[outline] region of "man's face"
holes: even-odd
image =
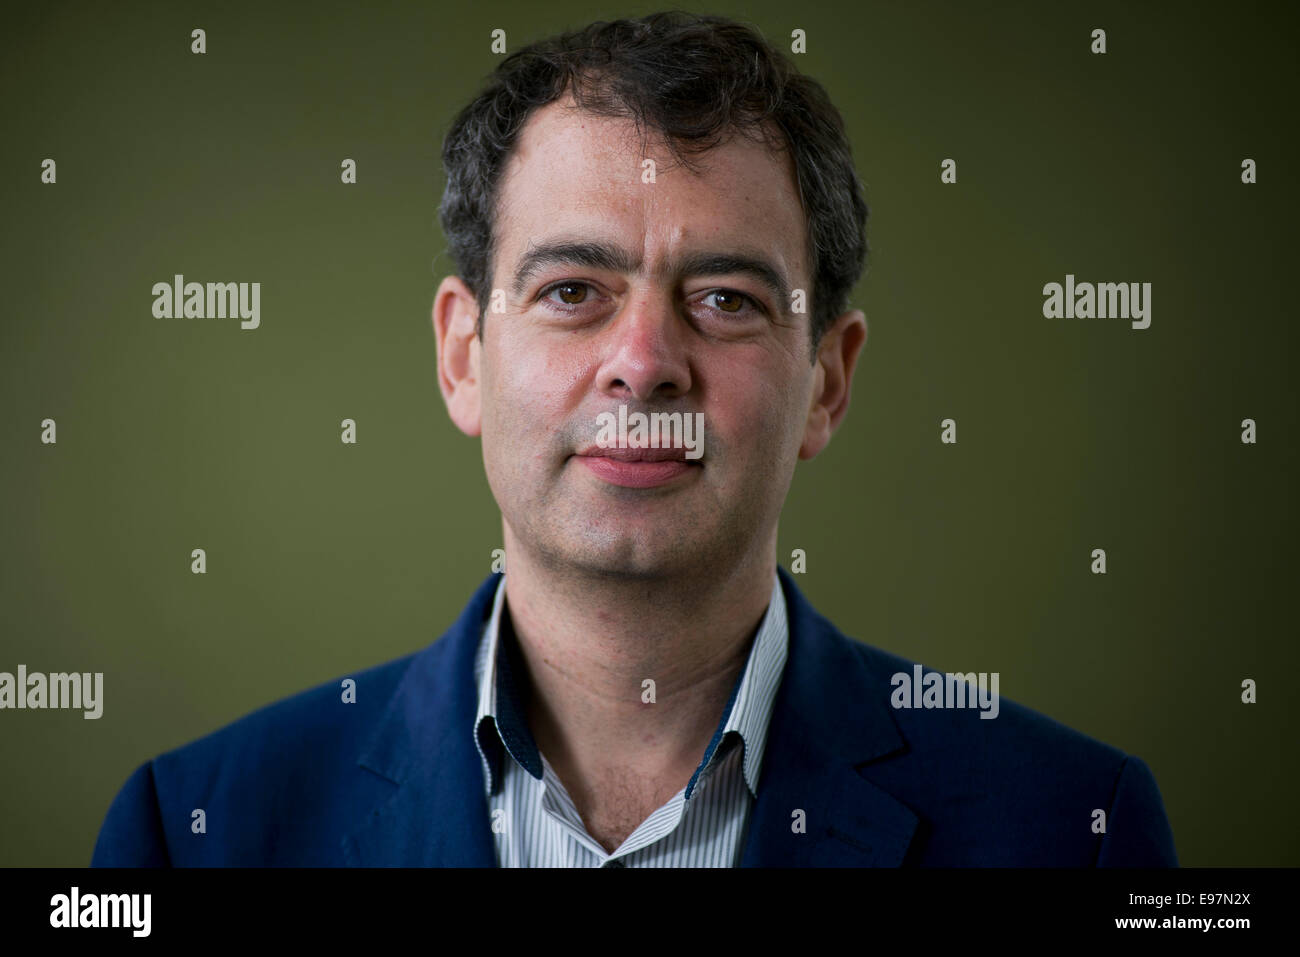
[[[621,576],[655,578],[711,569],[717,574],[774,547],[776,525],[804,439],[817,371],[809,356],[809,312],[791,313],[791,291],[811,291],[805,225],[788,158],[739,136],[704,155],[699,176],[676,165],[659,144],[643,155],[632,122],[579,112],[561,100],[533,113],[505,170],[499,194],[492,289],[504,291],[505,311],[484,314],[478,373],[479,418],[486,475],[507,526],[507,542],[550,567]],[[621,403],[631,412],[703,413],[703,457],[671,464],[617,461],[597,446],[600,413],[617,413]],[[540,247],[567,243],[606,246],[610,263],[554,255],[525,266]],[[699,265],[716,256],[767,264],[775,286],[732,263]],[[655,161],[654,180],[647,182],[646,159]]]

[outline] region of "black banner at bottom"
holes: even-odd
[[[0,869],[0,924],[6,941],[66,938],[80,947],[153,941],[204,944],[285,939],[301,944],[374,943],[398,935],[439,945],[467,933],[487,944],[513,936],[535,942],[539,933],[563,933],[575,943],[601,932],[632,934],[619,940],[681,944],[687,938],[663,936],[678,926],[704,926],[732,941],[773,933],[774,927],[809,934],[805,942],[815,944],[823,928],[851,934],[917,934],[927,942],[976,938],[999,942],[1024,936],[1039,940],[1131,937],[1139,941],[1244,940],[1261,933],[1270,938],[1287,930],[1298,884],[1296,869],[1068,870],[690,870],[550,871],[355,869],[92,870],[88,869]]]

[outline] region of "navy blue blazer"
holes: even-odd
[[[742,861],[743,866],[1177,866],[1172,834],[1153,775],[1142,761],[1005,699],[992,721],[969,709],[894,709],[891,675],[914,670],[912,662],[847,638],[809,604],[784,569],[778,570],[789,611],[789,655],[777,696]],[[108,810],[93,855],[92,866],[496,866],[484,775],[472,732],[478,697],[473,676],[474,653],[499,579],[485,579],[451,629],[425,650],[356,674],[355,703],[344,703],[339,680],[287,698],[142,765],[130,776]],[[204,810],[206,832],[191,831],[195,809]],[[1105,833],[1096,831],[1097,809],[1105,811]]]

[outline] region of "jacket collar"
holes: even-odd
[[[479,586],[459,618],[438,641],[414,655],[359,762],[361,767],[393,782],[395,790],[386,803],[373,809],[359,828],[343,840],[344,858],[350,864],[364,866],[451,866],[494,867],[496,859],[484,790],[483,770],[471,735],[477,703],[473,677],[474,653],[489,611],[498,577],[493,573]]]
[[[877,674],[868,663],[868,656],[813,608],[784,569],[778,568],[790,615],[789,657],[773,710],[768,749],[749,826],[742,866],[898,866],[903,860],[919,822],[914,812],[859,774],[856,767],[906,748],[888,705],[889,675]],[[803,832],[796,831],[797,811],[802,811]]]
[[[789,654],[773,710],[742,866],[896,866],[902,862],[919,821],[913,812],[857,773],[856,767],[906,747],[888,708],[888,676],[874,674],[862,652],[806,601],[785,569],[777,568],[789,615]],[[395,790],[342,842],[345,862],[363,866],[496,866],[481,758],[472,741],[478,694],[474,681],[474,656],[499,580],[492,574],[480,585],[457,621],[440,640],[413,656],[358,764],[392,783]],[[803,831],[796,831],[797,811],[802,811]]]

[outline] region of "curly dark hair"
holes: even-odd
[[[798,191],[806,217],[808,258],[813,270],[810,333],[813,359],[824,332],[847,307],[849,293],[866,266],[868,210],[841,116],[820,84],[801,73],[754,28],[727,18],[672,10],[639,18],[599,22],[528,45],[507,56],[490,76],[484,88],[455,118],[444,139],[441,154],[447,177],[438,217],[461,277],[477,298],[480,328],[488,302],[495,251],[494,214],[501,175],[515,141],[533,111],[570,93],[579,107],[597,115],[633,119],[644,143],[648,131],[660,134],[680,163],[692,170],[691,156],[709,150],[733,131],[792,152]],[[772,123],[780,133],[775,143],[769,133]]]

